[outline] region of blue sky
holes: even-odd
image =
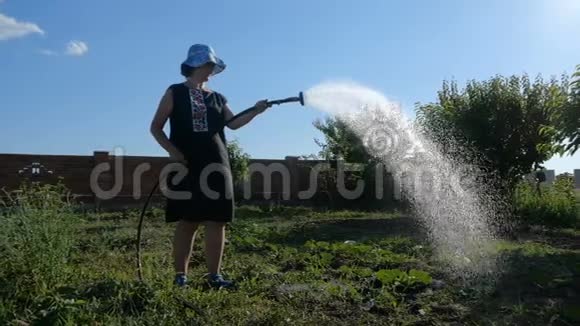
[[[495,74],[542,74],[546,77],[571,72],[580,61],[580,0],[397,1],[371,0],[357,2],[340,0],[246,1],[146,1],[0,0],[0,152],[91,155],[93,150],[111,150],[120,145],[128,155],[166,155],[149,134],[148,127],[160,97],[168,85],[182,80],[178,69],[191,43],[211,44],[228,65],[227,70],[210,82],[209,86],[227,96],[233,111],[241,111],[260,99],[292,96],[320,82],[336,79],[350,79],[384,92],[390,99],[400,102],[409,116],[413,116],[414,103],[434,101],[442,80],[453,78],[462,83],[469,79],[485,79]],[[243,129],[228,132],[228,138],[239,140],[246,151],[255,158],[279,158],[318,152],[313,139],[320,136],[311,123],[323,113],[295,105],[273,107]],[[580,168],[580,160],[576,157],[552,160],[546,165],[560,172]]]

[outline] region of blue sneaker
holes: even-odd
[[[187,278],[186,274],[176,274],[174,282],[175,285],[179,287],[185,287],[187,282]]]
[[[221,274],[217,273],[218,274],[210,274],[208,283],[212,288],[221,289],[221,288],[230,289],[234,288],[235,285],[233,281],[224,280],[223,276]]]

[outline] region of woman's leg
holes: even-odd
[[[205,243],[206,259],[208,270],[210,274],[218,274],[220,270],[223,252],[225,235],[225,223],[219,222],[206,222],[205,227]]]
[[[198,223],[180,220],[176,226],[174,237],[173,250],[175,272],[178,274],[186,274],[188,270],[188,266],[197,229],[199,224]]]

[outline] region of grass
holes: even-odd
[[[476,286],[461,283],[452,275],[446,275],[443,263],[435,259],[422,231],[411,219],[399,213],[348,212],[315,212],[302,208],[265,210],[254,207],[245,207],[238,210],[238,218],[229,226],[223,272],[238,282],[238,290],[209,290],[204,283],[205,266],[202,241],[197,241],[190,270],[191,287],[187,289],[172,288],[171,249],[172,225],[164,224],[160,210],[154,210],[147,220],[143,238],[145,283],[136,282],[134,242],[137,222],[137,212],[77,216],[73,248],[67,255],[66,268],[61,270],[60,278],[42,291],[28,296],[26,291],[12,292],[0,290],[0,324],[123,325],[333,325],[371,324],[376,325],[523,325],[572,325],[580,323],[580,230],[535,228],[513,240],[497,241],[497,248],[501,254],[501,274],[496,281],[482,280]],[[10,282],[14,279],[0,279],[0,282]]]

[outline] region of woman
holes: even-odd
[[[151,133],[157,141],[169,154],[171,158],[187,167],[188,175],[172,185],[173,175],[169,175],[167,188],[172,191],[186,191],[192,195],[188,199],[167,197],[166,212],[166,222],[177,222],[174,236],[173,253],[175,272],[175,285],[184,286],[187,281],[188,265],[196,232],[201,223],[205,226],[205,245],[209,284],[214,288],[233,287],[233,282],[224,279],[220,272],[224,243],[225,224],[234,218],[234,205],[232,179],[223,126],[234,116],[223,95],[205,88],[205,84],[210,77],[223,71],[226,66],[222,60],[218,58],[211,47],[203,44],[197,44],[190,47],[187,58],[181,65],[181,74],[186,78],[185,82],[171,85],[163,96],[151,124]],[[255,103],[254,109],[227,124],[230,129],[237,129],[247,124],[257,115],[265,111],[270,106],[265,99]],[[207,176],[208,167],[222,166],[222,173],[213,172]],[[170,120],[170,138],[162,131],[167,120]],[[218,197],[208,196],[204,184],[213,192],[218,192]]]

